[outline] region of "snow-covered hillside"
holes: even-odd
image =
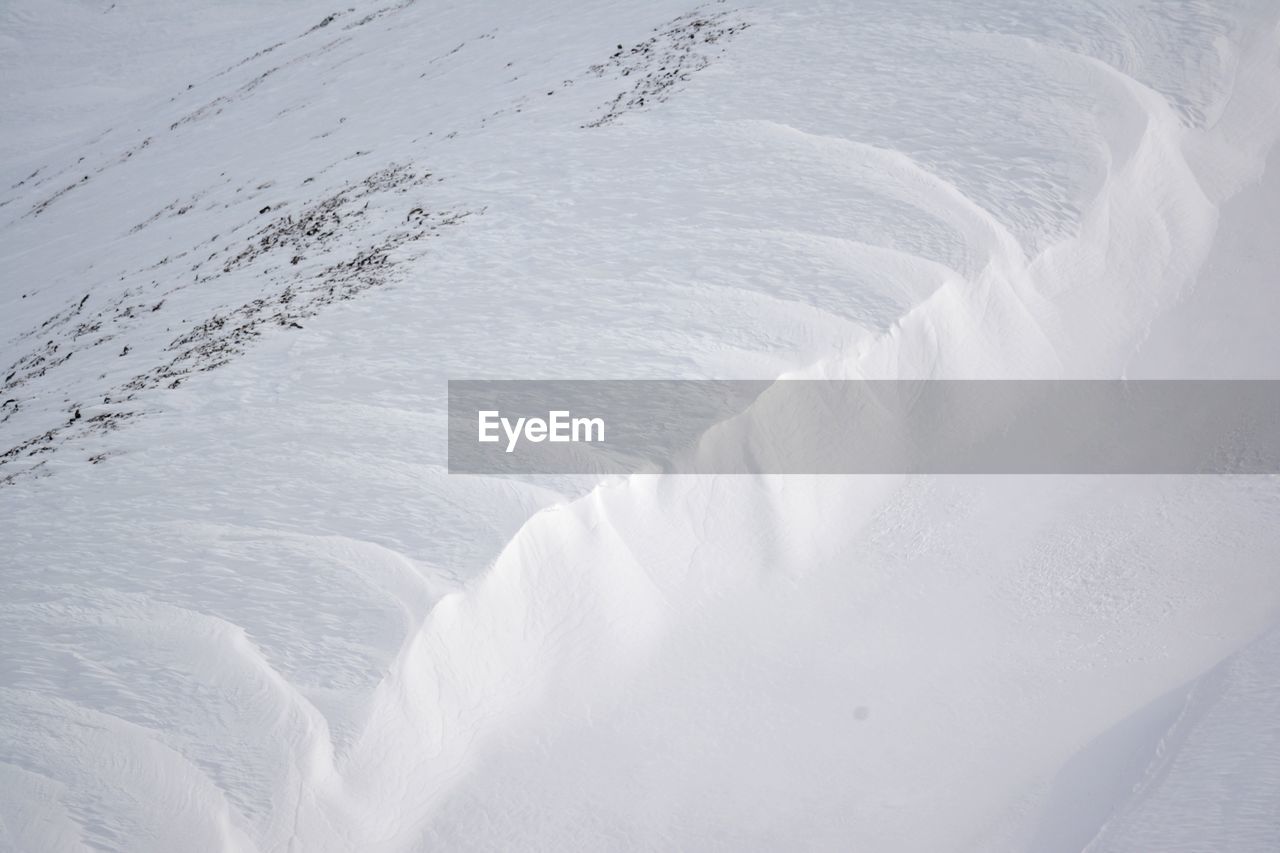
[[[1272,477],[672,477],[507,479],[446,474],[447,378],[1280,377],[1274,340],[1276,168],[1264,169],[1280,127],[1280,7],[1272,0],[1189,3],[878,0],[347,2],[216,0],[0,0],[0,609],[0,850],[432,850],[445,849],[1274,850],[1280,843],[1280,673],[1273,662],[1280,621],[1280,492]]]

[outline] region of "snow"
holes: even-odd
[[[1275,635],[1280,623],[1276,484],[1266,477],[674,477],[505,479],[448,475],[443,467],[447,378],[611,378],[1272,376],[1274,168],[1264,169],[1280,127],[1280,10],[1265,2],[1167,7],[1024,2],[714,3],[571,0],[553,5],[389,1],[356,4],[12,0],[0,7],[4,130],[0,153],[2,408],[0,421],[0,850],[276,850],[783,848],[901,850],[1274,849],[1277,791]]]

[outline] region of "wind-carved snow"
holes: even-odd
[[[964,850],[1160,842],[1170,813],[1201,839],[1267,842],[1255,803],[1275,802],[1271,761],[1228,797],[1247,805],[1221,830],[1193,808],[1211,768],[1237,767],[1276,697],[1255,650],[1200,680],[1277,621],[1275,485],[1264,478],[643,478],[529,482],[450,477],[443,471],[443,381],[452,376],[1021,376],[1116,376],[1213,250],[1219,207],[1255,175],[1280,127],[1274,11],[1233,7],[1187,11],[1074,4],[814,3],[440,6],[419,1],[281,12],[243,5],[241,37],[211,36],[191,65],[164,71],[180,91],[110,112],[82,146],[5,161],[3,254],[17,281],[0,314],[7,363],[3,447],[38,440],[6,461],[0,691],[0,846],[16,849],[563,849],[757,847]],[[761,452],[780,420],[767,393],[745,417],[707,432],[699,453]],[[65,20],[67,44],[95,45],[102,21],[121,9]],[[1083,772],[1095,801],[1072,797]]]

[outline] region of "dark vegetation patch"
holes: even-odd
[[[372,12],[353,22],[347,24],[342,28],[345,30],[351,30],[368,24],[385,16],[399,12],[413,5],[418,0],[401,0],[399,2],[377,9]]]
[[[65,421],[0,450],[0,486],[22,477],[48,474],[41,458],[70,442],[109,432],[142,413],[138,394],[153,389],[179,387],[189,376],[225,365],[270,329],[302,329],[304,321],[331,305],[393,281],[410,245],[424,241],[480,211],[443,209],[429,205],[424,195],[428,187],[443,179],[405,164],[392,164],[303,207],[300,212],[278,215],[247,238],[215,250],[208,258],[217,262],[213,272],[158,292],[159,282],[129,288],[104,304],[93,306],[87,293],[18,338],[32,343],[30,349],[7,368],[0,386],[0,425],[7,422],[39,395],[31,385],[80,352],[123,338],[134,325],[165,309],[167,298],[187,288],[202,286],[223,276],[249,273],[263,281],[263,295],[237,306],[219,309],[173,338],[147,368],[89,400],[68,402]],[[138,358],[128,343],[114,353],[114,358]],[[160,214],[180,215],[183,206],[176,202],[163,209]],[[287,200],[258,211],[261,216],[288,205]],[[319,258],[319,266],[300,267],[306,257]],[[156,269],[171,260],[167,256],[148,269]]]
[[[630,84],[605,105],[604,112],[583,127],[599,127],[613,122],[626,113],[667,101],[694,73],[707,67],[725,51],[722,44],[751,26],[728,11],[713,13],[696,10],[654,29],[654,35],[629,47],[619,43],[607,62],[591,66],[589,74],[596,77],[607,77]]]

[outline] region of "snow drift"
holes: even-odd
[[[8,276],[0,316],[6,363],[0,433],[4,559],[0,842],[13,850],[827,848],[889,850],[1274,848],[1276,672],[1266,664],[1279,612],[1277,493],[1271,478],[717,477],[504,480],[443,473],[446,377],[1101,377],[1162,374],[1171,328],[1231,326],[1240,316],[1184,312],[1222,266],[1226,235],[1262,226],[1231,198],[1258,180],[1280,125],[1280,12],[1264,3],[1152,8],[1020,3],[678,3],[452,4],[405,1],[349,7],[199,4],[180,17],[157,3],[10,3],[4,10],[7,124],[0,234]],[[90,45],[119,89],[100,93],[63,58]]]

